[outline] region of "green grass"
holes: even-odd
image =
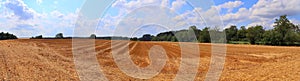
[[[229,44],[250,44],[250,42],[246,41],[229,41]]]

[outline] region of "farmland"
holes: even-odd
[[[0,41],[0,80],[22,81],[29,80],[40,80],[44,81],[49,80],[51,81],[56,80],[69,80],[76,81],[80,79],[76,71],[72,51],[72,40],[66,39],[47,40],[43,39],[19,39],[17,40],[10,40]],[[224,69],[221,75],[220,80],[226,81],[231,80],[237,81],[244,80],[264,80],[276,81],[280,80],[291,81],[300,81],[300,47],[270,46],[246,45],[234,45],[228,44],[226,54],[227,52]],[[133,61],[137,66],[144,67],[148,66],[151,61],[149,61],[148,52],[151,47],[155,45],[161,46],[165,49],[168,59],[165,66],[159,74],[151,79],[149,79],[150,81],[165,80],[169,81],[175,78],[180,65],[181,49],[178,42],[132,42],[129,43],[130,55]],[[141,79],[135,78],[128,76],[120,70],[114,61],[111,50],[112,45],[110,40],[95,40],[95,49],[97,54],[97,58],[103,72],[109,80],[125,80],[127,81],[132,80],[143,80]],[[197,76],[195,80],[200,81],[204,80],[209,68],[211,57],[211,44],[207,43],[196,43],[200,49],[200,64],[198,70]],[[77,49],[91,49],[88,45]],[[123,45],[119,45],[120,49]]]

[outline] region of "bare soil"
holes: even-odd
[[[59,81],[78,81],[79,77],[75,69],[72,51],[72,40],[38,40],[20,39],[18,40],[10,40],[0,41],[0,81],[50,81],[58,80]],[[224,68],[220,78],[221,81],[251,81],[255,80],[270,81],[300,81],[300,47],[284,47],[249,45],[227,45],[227,53]],[[160,74],[148,80],[151,81],[170,81],[175,78],[180,65],[181,49],[178,43],[166,42],[130,42],[129,46],[130,48],[130,55],[135,64],[141,67],[145,67],[149,65],[151,61],[149,60],[148,53],[150,48],[155,45],[162,46],[165,50],[169,59]],[[97,58],[102,69],[108,79],[111,80],[123,81],[136,80],[140,81],[141,79],[135,78],[128,76],[119,69],[113,59],[111,49],[111,41],[107,40],[96,40],[96,46]],[[199,81],[204,80],[209,68],[211,57],[211,44],[204,44],[198,44],[200,49],[200,63],[197,76],[194,80]],[[92,46],[86,45],[79,49],[90,49]],[[119,45],[120,49],[123,45]]]

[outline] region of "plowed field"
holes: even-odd
[[[91,49],[92,46],[88,45],[77,48],[72,48],[72,40],[38,40],[20,39],[18,40],[10,40],[0,41],[0,81],[51,81],[57,80],[62,81],[69,80],[74,81],[78,81],[79,77],[76,71],[73,56],[72,49],[82,50],[87,49]],[[219,80],[226,81],[245,81],[243,80],[251,81],[258,80],[267,81],[265,80],[274,81],[300,81],[300,47],[284,47],[249,45],[227,45],[227,52],[224,69]],[[166,52],[168,59],[161,72],[156,76],[148,80],[152,81],[165,80],[169,81],[175,78],[180,65],[181,49],[178,43],[166,42],[129,42],[130,56],[135,64],[140,67],[147,67],[151,62],[148,53],[150,48],[155,45],[162,46]],[[135,78],[128,76],[120,70],[114,61],[111,50],[111,41],[107,40],[95,40],[95,49],[97,54],[97,58],[103,72],[108,79],[116,81],[143,80],[141,79]],[[200,52],[200,63],[197,76],[194,80],[203,81],[208,71],[211,58],[211,44],[203,44],[199,44]],[[126,44],[119,44],[115,46],[122,48]]]

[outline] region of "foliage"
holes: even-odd
[[[247,35],[247,30],[245,26],[241,26],[240,30],[238,30],[237,35],[238,41],[246,41],[247,40],[246,33]]]
[[[236,26],[230,26],[230,28],[225,29],[226,35],[226,39],[229,41],[237,41],[238,39],[237,34],[238,30]]]
[[[43,36],[41,35],[37,35],[39,36],[32,37],[31,39],[43,39]]]
[[[191,26],[187,29],[180,30],[176,31],[169,31],[160,33],[156,35],[146,34],[139,38],[135,37],[129,39],[135,41],[164,41],[179,42],[177,41],[183,42],[187,42],[216,43],[223,43],[227,41],[227,43],[236,44],[256,44],[277,45],[291,45],[300,44],[300,31],[299,26],[292,23],[291,23],[287,17],[287,15],[284,15],[279,17],[279,19],[276,19],[274,23],[274,29],[266,30],[265,31],[264,27],[259,25],[255,26],[248,27],[242,26],[239,29],[238,27],[233,25],[228,28],[221,30],[217,27],[214,28],[208,27],[203,28],[202,30],[197,28],[196,26]],[[127,40],[130,38],[126,37],[98,37],[97,38],[95,34],[92,34],[89,38],[103,39],[112,40]],[[0,33],[0,39],[8,39],[17,38],[17,37],[11,34],[5,33],[1,32],[3,33]],[[63,35],[62,33],[58,33],[55,37],[57,39],[64,39]],[[41,39],[44,37],[41,35],[39,36],[33,37],[33,38],[37,39]]]
[[[284,16],[280,16],[280,18],[275,20],[274,25],[275,23],[274,27],[274,31],[279,32],[277,33],[281,36],[278,36],[278,40],[280,41],[279,45],[286,44],[291,44],[295,42],[296,42],[297,38],[296,39],[297,35],[298,31],[299,33],[299,27],[296,25],[295,25],[292,23],[287,19],[287,15],[282,15]]]
[[[90,39],[96,39],[98,37],[94,34],[91,34],[90,37]]]
[[[200,34],[199,39],[200,37],[200,42],[205,43],[210,43],[211,40],[210,39],[209,29],[211,29],[209,27],[205,27]]]
[[[151,41],[151,40],[153,36],[152,36],[149,34],[144,34],[146,35],[142,35],[144,36],[138,40],[145,41]]]
[[[274,29],[269,30],[265,30],[264,27],[259,25],[246,28],[245,26],[241,26],[238,30],[237,26],[232,25],[232,26],[221,31],[214,29],[209,28],[211,27],[206,27],[201,30],[196,28],[198,27],[194,26],[190,26],[188,30],[171,31],[159,33],[159,34],[155,36],[151,36],[151,41],[166,41],[179,42],[177,41],[186,42],[194,42],[196,41],[204,43],[208,43],[212,42],[216,43],[217,42],[223,42],[227,40],[228,42],[226,43],[235,43],[239,44],[241,43],[246,44],[248,43],[253,44],[257,44],[278,45],[293,45],[300,42],[300,30],[298,26],[293,24],[287,19],[286,15],[284,15],[279,17],[279,19],[276,19],[274,23]],[[222,39],[224,37],[225,37],[223,33],[226,33],[226,38]],[[151,35],[147,35],[148,38]],[[215,36],[212,39],[211,36]],[[193,39],[196,37],[198,39]],[[210,41],[213,39],[215,41]],[[145,38],[144,35],[143,38]]]
[[[55,38],[58,39],[63,39],[64,38],[63,33],[59,33],[57,34],[56,34]]]
[[[1,32],[0,35],[0,40],[14,39],[18,39],[17,36],[14,35],[7,32],[8,33]]]
[[[264,31],[265,31],[262,26],[253,26],[255,27],[250,27],[247,29],[247,33],[246,36],[251,44],[255,44],[257,41],[261,41],[262,40]]]

